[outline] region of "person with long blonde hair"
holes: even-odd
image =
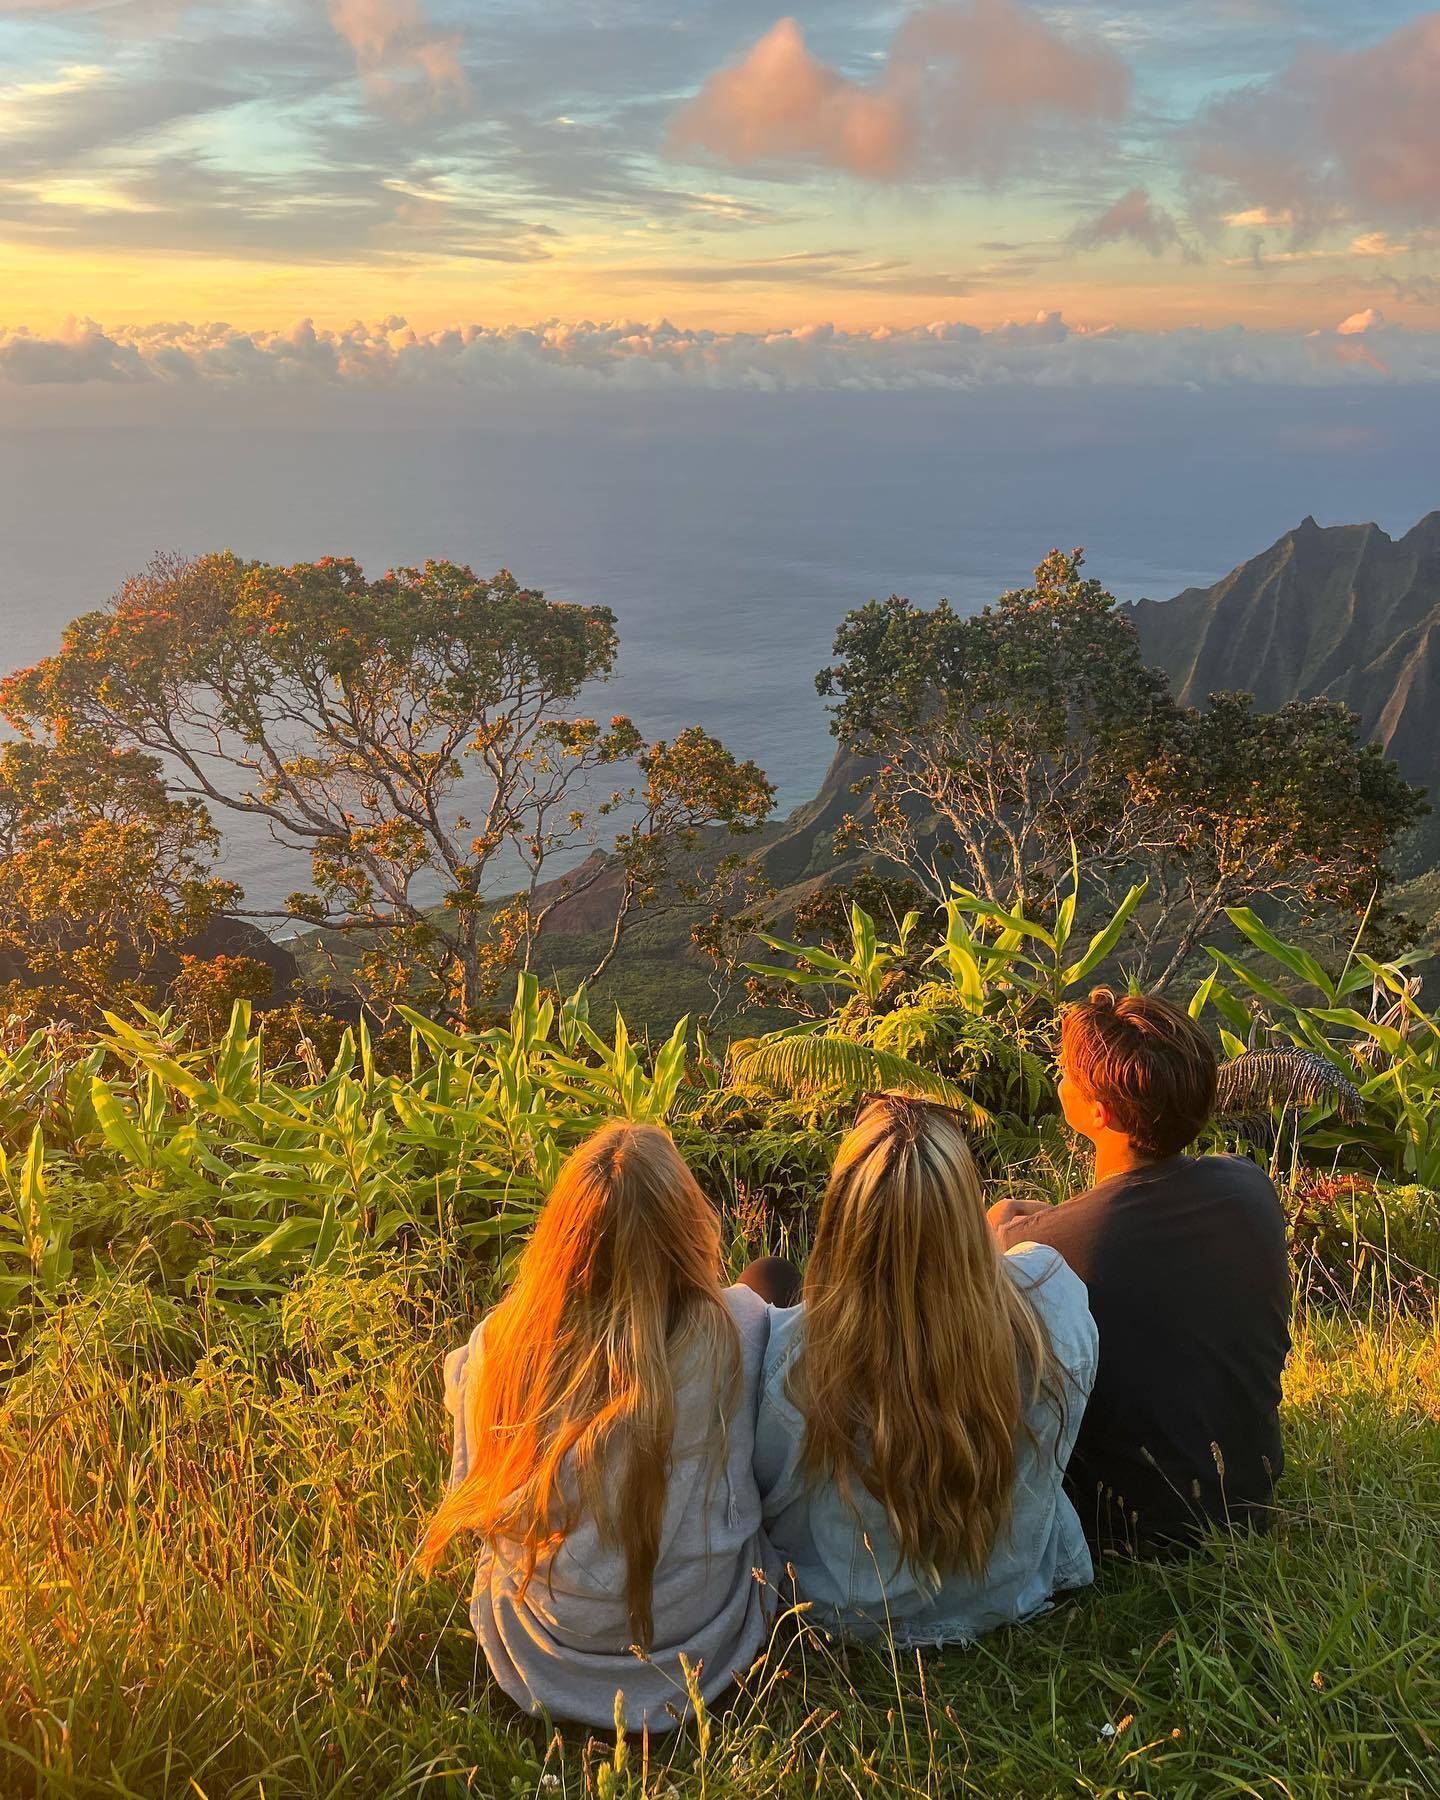
[[[1002,1256],[987,1224],[982,1186],[957,1116],[906,1095],[878,1095],[866,1102],[838,1152],[821,1210],[799,1306],[772,1312],[757,1428],[756,1466],[769,1536],[819,1623],[860,1638],[888,1631],[902,1644],[959,1642],[1042,1609],[1053,1593],[1092,1581],[1091,1555],[1061,1480],[1097,1364],[1097,1337],[1083,1286],[1054,1251],[1024,1244]]]
[[[423,1539],[419,1563],[429,1572],[458,1533],[472,1533],[480,1547],[470,1615],[496,1681],[523,1709],[603,1727],[622,1717],[628,1728],[669,1729],[688,1711],[688,1680],[711,1700],[752,1663],[767,1633],[775,1562],[761,1528],[759,1497],[752,1468],[754,1416],[767,1329],[766,1304],[749,1285],[722,1289],[718,1219],[666,1131],[621,1120],[598,1130],[565,1162],[505,1296],[446,1363],[446,1399],[455,1424],[451,1484]]]

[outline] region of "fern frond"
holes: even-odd
[[[1217,1095],[1217,1114],[1227,1117],[1246,1116],[1277,1105],[1305,1108],[1328,1103],[1341,1120],[1351,1124],[1364,1118],[1364,1102],[1358,1088],[1318,1052],[1299,1048],[1270,1048],[1248,1051],[1220,1067]]]
[[[833,1094],[839,1097],[873,1091],[901,1091],[930,1098],[957,1109],[977,1131],[991,1128],[993,1116],[961,1089],[934,1072],[898,1054],[839,1037],[792,1033],[741,1041],[731,1046],[731,1070],[735,1084],[802,1096]]]

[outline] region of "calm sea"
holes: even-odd
[[[137,411],[108,396],[92,415],[72,393],[50,408],[29,395],[23,420],[0,411],[0,662],[16,667],[54,648],[66,619],[100,603],[156,550],[230,547],[247,556],[285,561],[348,552],[376,570],[437,555],[489,572],[502,565],[555,597],[607,603],[620,617],[620,668],[595,706],[630,713],[654,736],[698,720],[770,771],[786,808],[813,794],[832,749],[812,679],[847,608],[890,591],[972,607],[1021,582],[1050,546],[1086,545],[1091,570],[1124,599],[1211,582],[1310,512],[1326,524],[1371,518],[1398,532],[1440,502],[1440,411],[1418,394],[1384,390],[1269,393],[1254,389],[1224,393],[992,391],[984,394],[530,395],[346,402],[287,399],[282,416],[253,419],[222,395]],[[259,833],[240,831],[228,842],[227,871],[267,904],[303,880],[303,870]]]

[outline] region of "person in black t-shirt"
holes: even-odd
[[[1214,1110],[1216,1053],[1195,1021],[1162,999],[1100,990],[1066,1012],[1062,1027],[1059,1094],[1066,1122],[1095,1145],[1095,1187],[1054,1207],[1041,1202],[1002,1201],[990,1210],[991,1223],[1004,1249],[1028,1240],[1055,1247],[1086,1284],[1099,1333],[1099,1368],[1067,1474],[1067,1488],[1094,1547],[1145,1552],[1189,1544],[1210,1524],[1265,1524],[1283,1461],[1278,1418],[1282,1370],[1289,1348],[1290,1286],[1284,1220],[1274,1186],[1256,1164],[1237,1156],[1184,1157]]]

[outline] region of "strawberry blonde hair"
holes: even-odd
[[[652,1594],[676,1426],[674,1370],[694,1353],[714,1372],[716,1404],[702,1435],[702,1448],[717,1471],[740,1380],[739,1338],[720,1289],[721,1252],[717,1217],[667,1133],[656,1126],[619,1121],[595,1131],[567,1160],[540,1215],[509,1292],[484,1322],[482,1354],[471,1364],[462,1401],[471,1461],[466,1477],[450,1492],[430,1522],[418,1556],[422,1569],[431,1570],[456,1532],[474,1531],[490,1546],[502,1541],[520,1549],[523,1587],[562,1544],[584,1512],[596,1521],[603,1541],[624,1551],[630,1625],[636,1644],[648,1648],[653,1631]]]
[[[980,1576],[1010,1516],[1017,1444],[1041,1387],[1059,1393],[1054,1355],[1042,1322],[1006,1268],[985,1216],[981,1183],[958,1120],[944,1110],[903,1095],[880,1095],[867,1102],[836,1155],[804,1284],[805,1319],[802,1346],[789,1377],[790,1393],[806,1420],[801,1458],[812,1479],[831,1480],[852,1498],[857,1480],[886,1509],[902,1558],[937,1581],[959,1570]]]

